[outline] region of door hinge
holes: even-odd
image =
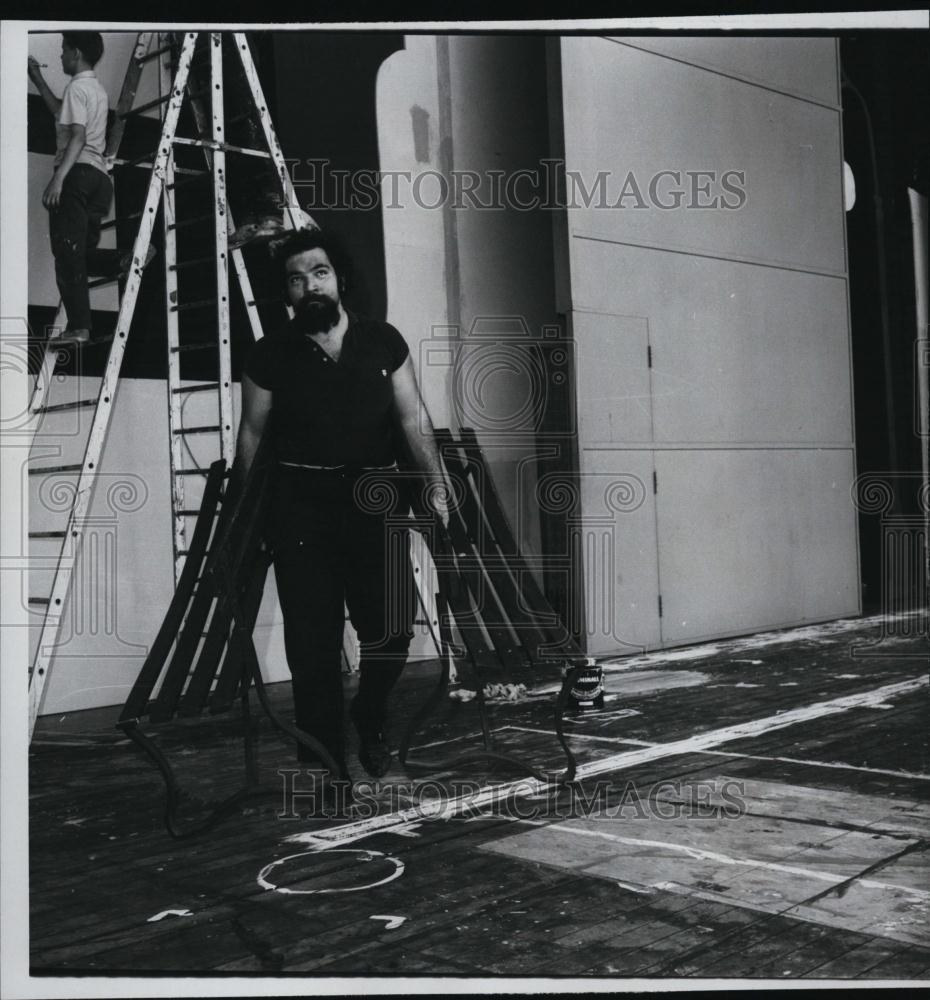
[[[663,603],[662,596],[661,593],[658,597],[658,616],[661,618],[663,615]]]

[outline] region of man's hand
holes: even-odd
[[[42,201],[43,205],[47,210],[51,211],[58,208],[62,192],[63,180],[57,171],[48,184],[43,194]]]
[[[41,64],[34,57],[30,55],[27,60],[27,72],[30,78],[34,83],[38,83],[42,79]]]
[[[442,523],[446,530],[449,526],[449,513],[452,503],[449,487],[445,482],[433,482],[427,488],[427,500],[430,509]]]

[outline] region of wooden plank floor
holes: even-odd
[[[207,835],[172,841],[161,822],[162,787],[158,773],[114,727],[115,709],[40,720],[30,752],[30,938],[33,975],[184,973],[371,976],[837,979],[918,981],[930,978],[930,795],[925,638],[883,639],[877,622],[840,623],[618,661],[606,669],[606,707],[569,717],[566,727],[582,768],[575,793],[476,766],[412,776],[395,767],[377,788],[363,785],[354,808],[344,817],[311,815],[309,794],[287,801],[283,772],[299,768],[292,749],[259,724],[261,775],[274,794],[248,803]],[[160,729],[158,740],[191,790],[206,796],[232,791],[242,771],[234,720],[187,721]],[[551,677],[536,677],[525,700],[492,710],[497,744],[555,770],[562,760],[551,730]],[[446,756],[479,744],[475,705],[449,703],[421,736],[421,756]],[[394,701],[397,725],[425,698],[432,677],[417,668],[404,677]],[[289,686],[277,685],[272,698],[286,706]],[[307,794],[311,774],[290,777]]]

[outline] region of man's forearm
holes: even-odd
[[[262,436],[243,423],[240,427],[237,439],[235,462],[234,467],[236,471],[236,486],[241,487],[244,483],[255,457]]]
[[[54,94],[40,73],[34,75],[30,75],[30,78],[38,90],[46,106],[52,115],[57,115],[62,103],[61,99]]]
[[[85,137],[77,135],[72,135],[67,145],[61,162],[56,169],[56,175],[62,182],[77,160],[86,143]]]

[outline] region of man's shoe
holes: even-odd
[[[351,703],[349,713],[359,737],[359,747],[358,754],[359,760],[366,772],[374,778],[380,778],[389,771],[392,763],[392,754],[389,746],[382,731],[371,726],[359,717],[355,700]]]
[[[285,227],[280,219],[273,217],[267,217],[259,220],[243,223],[228,237],[228,249],[233,250],[238,249],[247,244],[257,240],[269,239],[285,232]]]

